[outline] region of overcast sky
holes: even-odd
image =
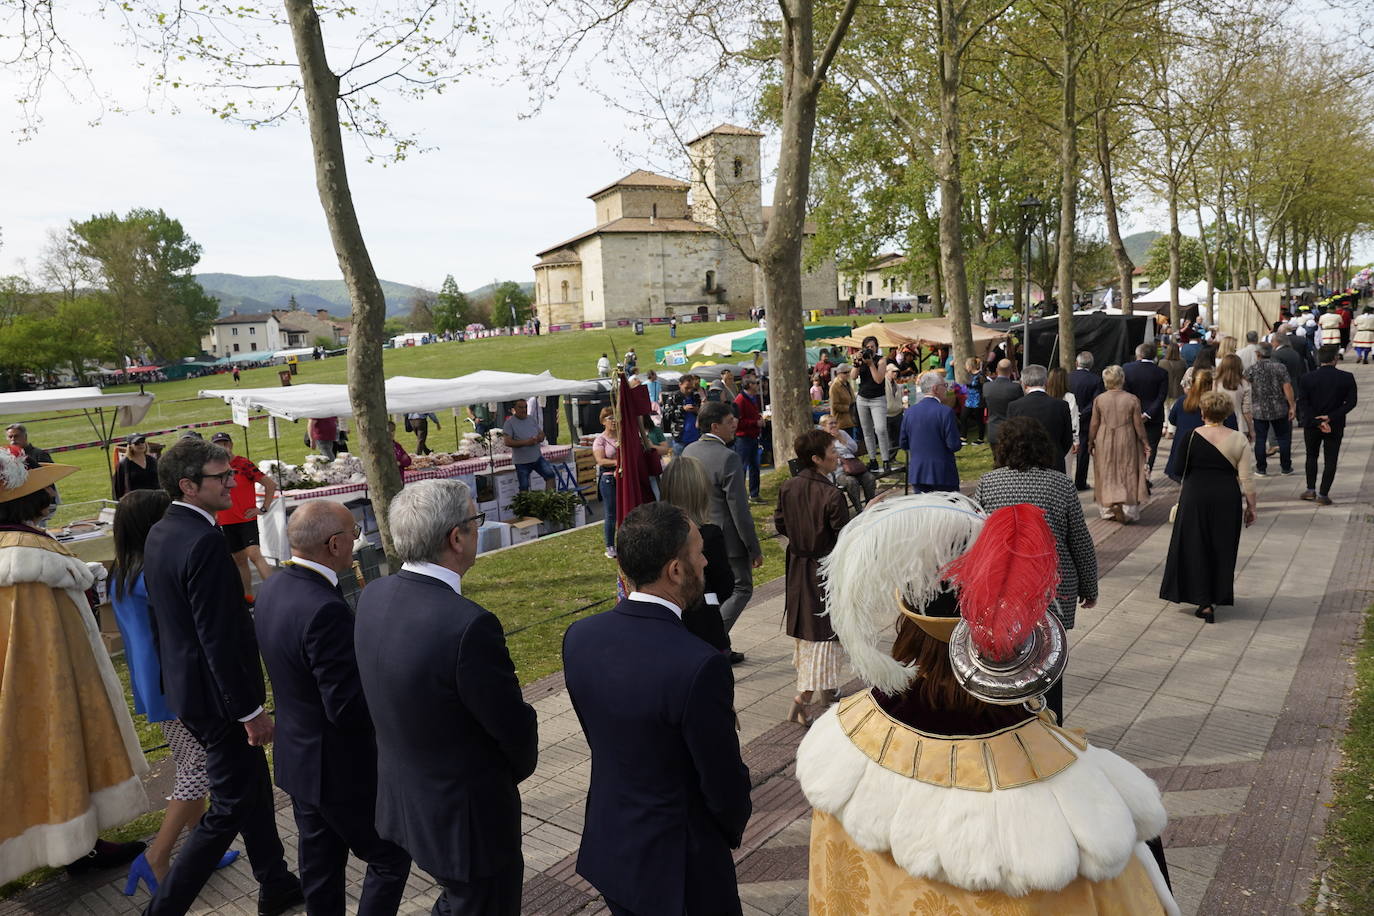
[[[15,133],[0,141],[0,274],[16,273],[36,262],[46,231],[100,212],[159,207],[179,220],[205,251],[198,271],[327,279],[340,276],[315,188],[308,135],[300,122],[253,131],[208,115],[188,93],[179,112],[107,114],[98,126],[88,124],[98,107],[51,88],[42,104],[43,125],[34,138],[20,143]],[[448,272],[467,290],[497,279],[531,280],[535,252],[581,232],[593,224],[593,208],[585,196],[643,164],[650,151],[621,113],[571,82],[541,114],[522,120],[528,97],[522,85],[495,86],[491,79],[475,78],[442,95],[394,109],[397,128],[419,132],[421,143],[438,149],[387,167],[366,163],[357,141],[349,141],[351,182],[364,233],[380,277],[436,289]],[[137,100],[141,77],[131,73],[125,53],[108,47],[109,23],[88,31],[87,53],[101,83],[114,94]],[[0,124],[15,124],[11,102],[21,90],[11,74],[0,68]],[[1126,232],[1162,227],[1156,212],[1127,214]]]

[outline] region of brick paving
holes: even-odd
[[[1331,508],[1300,502],[1302,448],[1296,448],[1299,475],[1259,480],[1260,519],[1242,538],[1235,608],[1219,609],[1214,627],[1156,597],[1169,537],[1167,515],[1177,489],[1163,478],[1139,524],[1124,527],[1096,519],[1094,507],[1085,499],[1103,578],[1099,607],[1079,612],[1066,679],[1066,723],[1144,767],[1162,788],[1171,819],[1165,838],[1176,895],[1185,914],[1273,914],[1293,912],[1307,898],[1320,864],[1315,846],[1324,822],[1352,676],[1349,660],[1365,606],[1374,598],[1374,410],[1367,399],[1351,418]],[[736,857],[746,915],[788,916],[806,913],[806,869],[809,811],[793,776],[792,763],[802,730],[783,721],[793,692],[792,643],[781,632],[782,582],[763,583],[732,636],[749,660],[736,670],[741,738],[753,778],[755,812]],[[523,912],[549,915],[605,913],[598,895],[574,871],[589,766],[588,751],[558,674],[526,687],[540,722],[540,764],[523,787],[526,876]],[[64,876],[0,903],[0,914],[122,914],[139,912],[148,895],[122,896],[122,876],[109,874],[73,880]],[[256,889],[245,861],[215,874],[193,913],[254,913]],[[437,892],[426,875],[414,873],[401,912],[427,913]],[[295,857],[295,833],[288,802],[279,792],[277,817],[289,856]],[[350,899],[355,908],[362,869],[350,864]],[[1352,367],[1368,392],[1374,371]]]

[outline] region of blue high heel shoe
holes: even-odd
[[[146,859],[146,855],[141,854],[132,862],[124,891],[124,896],[133,896],[140,882],[145,884],[150,894],[156,894],[158,887],[158,882],[154,873]],[[234,862],[240,855],[239,850],[229,849],[216,865],[217,869],[226,867]]]

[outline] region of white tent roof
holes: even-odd
[[[98,387],[80,387],[30,391],[0,393],[0,416],[16,416],[44,411],[80,409],[84,410],[99,409],[119,410],[118,425],[131,426],[141,421],[154,399],[153,394],[135,393],[103,394]]]
[[[1139,296],[1134,301],[1139,304],[1149,304],[1168,303],[1170,299],[1170,285],[1166,282],[1153,290]],[[1197,305],[1200,300],[1200,296],[1190,289],[1180,287],[1178,293],[1180,306]],[[1205,295],[1205,285],[1204,283],[1203,295]]]
[[[702,356],[727,356],[733,353],[733,344],[736,339],[758,332],[759,328],[747,328],[713,335],[694,341],[688,342],[685,348],[687,357]]]
[[[559,379],[546,372],[537,375],[486,370],[450,379],[438,379],[397,376],[386,381],[386,405],[389,413],[420,413],[473,404],[506,401],[527,397],[561,394],[594,394],[598,389],[597,383]],[[287,420],[353,415],[346,385],[305,384],[274,388],[201,390],[200,396],[264,411]]]

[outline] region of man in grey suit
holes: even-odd
[[[734,591],[722,602],[720,610],[727,634],[750,600],[753,590],[752,570],[762,566],[763,557],[750,512],[743,466],[738,454],[731,447],[738,421],[729,402],[714,401],[703,404],[698,413],[697,424],[702,436],[684,449],[683,455],[701,461],[712,484],[711,499],[713,522],[721,528],[726,544],[728,558],[735,577]],[[736,664],[744,660],[742,653],[731,651],[731,663]]]
[[[1011,378],[1013,365],[1009,359],[1002,359],[996,364],[996,378],[984,384],[983,397],[988,413],[988,429],[987,440],[990,445],[996,442],[996,432],[1001,423],[1008,418],[1008,407],[1014,401],[1022,397],[1024,393],[1020,384]]]

